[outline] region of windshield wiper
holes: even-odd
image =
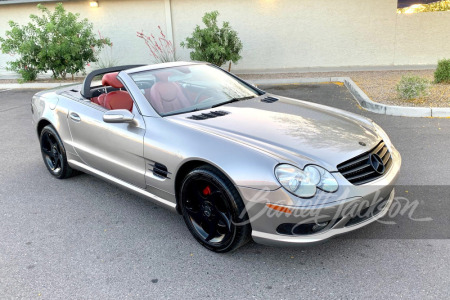
[[[255,96],[245,96],[247,97],[233,98],[227,101],[216,104],[210,107],[213,108],[224,105],[240,101],[255,98]]]

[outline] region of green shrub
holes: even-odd
[[[31,22],[24,26],[20,26],[13,21],[9,21],[10,30],[6,31],[6,38],[0,38],[1,48],[1,52],[20,56],[17,60],[8,63],[7,69],[18,73],[22,75],[23,80],[34,80],[39,72],[46,72],[51,71],[54,78],[65,78],[67,74],[73,74],[84,71],[88,62],[97,62],[97,55],[96,48],[100,49],[110,44],[109,38],[97,39],[92,30],[92,24],[87,19],[79,20],[79,14],[74,14],[66,11],[63,7],[62,2],[56,5],[54,12],[39,4],[38,9],[42,12],[42,16],[30,15]]]
[[[190,58],[193,60],[210,62],[218,66],[221,66],[230,60],[234,63],[241,59],[240,53],[242,49],[242,43],[237,34],[237,32],[230,27],[229,22],[224,22],[221,29],[217,24],[218,11],[213,11],[204,15],[202,20],[206,27],[201,29],[197,24],[191,37],[187,37],[185,42],[181,42],[180,46],[195,50],[190,53]]]
[[[442,59],[444,60],[439,60],[438,63],[437,68],[434,74],[434,78],[436,83],[442,83],[442,82],[446,83],[450,83],[450,59]]]
[[[409,99],[407,100],[418,98],[427,95],[430,83],[428,79],[417,76],[402,76],[401,80],[397,85],[397,91],[400,97],[404,99]]]
[[[19,82],[25,82],[32,81],[36,80],[38,73],[39,72],[35,69],[30,68],[27,68],[20,70],[18,72],[21,76],[21,80],[20,78]]]

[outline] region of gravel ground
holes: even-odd
[[[438,107],[450,107],[450,84],[432,84],[429,95],[421,99],[405,100],[399,98],[396,91],[396,85],[400,80],[403,75],[414,75],[424,77],[432,81],[434,70],[408,70],[406,71],[363,71],[341,72],[326,72],[304,73],[285,73],[263,74],[241,74],[240,77],[247,80],[254,79],[266,79],[285,78],[300,77],[304,78],[325,77],[350,77],[373,101],[391,105],[407,106]]]

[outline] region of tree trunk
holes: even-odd
[[[231,60],[229,63],[228,72],[231,72]]]

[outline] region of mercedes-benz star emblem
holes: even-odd
[[[385,166],[382,159],[379,155],[375,154],[370,154],[369,158],[369,162],[373,169],[379,174],[383,174],[385,171]]]

